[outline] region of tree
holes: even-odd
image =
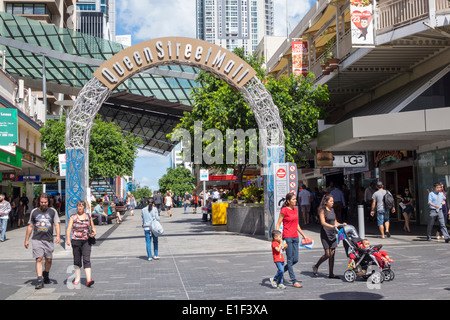
[[[125,135],[121,132],[121,128],[113,123],[106,123],[98,115],[94,121],[95,124],[91,130],[91,134],[89,148],[89,179],[91,180],[103,177],[111,177],[127,175],[132,175],[135,161],[137,154],[137,148],[142,142],[141,138],[135,137],[131,134]],[[41,135],[41,141],[46,144],[42,152],[42,156],[46,162],[46,168],[58,168],[58,154],[65,153],[65,129],[66,125],[65,116],[59,120],[49,120],[40,131]]]
[[[245,60],[257,71],[257,75],[265,84],[279,110],[280,117],[283,123],[285,137],[286,161],[295,162],[299,165],[304,165],[304,159],[299,156],[299,152],[309,151],[308,141],[317,134],[317,121],[323,117],[323,109],[317,105],[317,101],[328,101],[328,92],[327,87],[313,84],[314,75],[310,74],[306,77],[296,77],[292,76],[275,79],[271,77],[266,78],[264,69],[262,69],[262,60],[257,58],[256,54],[246,57],[242,48],[237,48],[233,52]],[[187,129],[194,137],[194,121],[202,121],[202,127],[203,133],[209,129],[219,129],[225,138],[227,129],[241,129],[245,131],[258,128],[253,112],[246,103],[241,93],[237,92],[224,81],[206,72],[201,72],[196,81],[200,84],[191,94],[194,101],[194,107],[192,112],[185,112],[180,124],[175,128],[174,133],[178,129]],[[237,172],[239,182],[242,187],[242,176],[249,163],[249,153],[250,143],[247,138],[245,149],[246,158],[245,163],[239,164],[235,161],[232,165],[226,163],[225,159],[219,163],[210,164],[203,162],[201,166],[207,168],[215,167],[223,171],[232,166]],[[212,141],[203,141],[203,151],[208,144]],[[233,150],[237,154],[236,143]],[[223,152],[224,158],[227,152]],[[173,133],[168,137],[172,138]]]
[[[187,192],[192,193],[195,187],[195,177],[190,170],[180,165],[174,169],[175,168],[168,168],[167,173],[162,176],[158,181],[160,189],[163,194],[170,190],[176,195],[183,195]]]
[[[136,189],[136,190],[131,192],[134,196],[136,199],[140,199],[142,201],[152,196],[152,190],[147,187],[149,186],[145,186],[141,187],[139,184]]]

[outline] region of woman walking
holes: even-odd
[[[334,199],[330,194],[326,194],[323,198],[320,205],[318,209],[319,219],[322,226],[320,236],[321,240],[325,253],[313,267],[313,272],[316,277],[318,274],[318,269],[321,264],[328,259],[329,261],[329,278],[339,279],[339,277],[334,275],[333,271],[334,269],[335,252],[337,245],[336,230],[335,228],[340,224],[336,219],[336,215],[333,208],[334,203]]]
[[[91,246],[89,242],[89,237],[95,237],[96,233],[96,230],[91,216],[86,213],[86,203],[83,201],[78,201],[76,205],[77,209],[77,213],[72,215],[69,220],[66,235],[67,241],[65,243],[73,248],[74,265],[79,268],[75,268],[75,279],[73,284],[77,286],[80,282],[81,272],[81,267],[84,266],[85,273],[88,287],[90,287],[94,284],[94,280],[92,280],[90,256],[91,256]]]
[[[158,210],[154,203],[154,201],[151,197],[148,201],[148,206],[142,210],[142,226],[144,229],[145,236],[148,261],[151,261],[152,259],[159,260],[158,251],[158,238],[153,232],[152,234],[151,226],[153,219],[160,221]],[[151,243],[153,239],[154,256],[152,256],[151,247]]]
[[[294,272],[293,267],[299,260],[298,252],[299,250],[299,232],[304,239],[306,237],[299,224],[298,211],[296,205],[296,196],[292,193],[288,193],[284,204],[280,212],[278,221],[275,230],[279,230],[281,226],[281,223],[283,223],[282,239],[286,241],[287,247],[286,249],[287,263],[284,268],[284,272],[289,271],[289,275],[294,287],[301,288],[302,286],[297,280]]]

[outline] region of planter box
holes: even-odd
[[[230,205],[227,209],[227,231],[255,235],[265,235],[264,210],[264,204],[247,204],[245,205]]]

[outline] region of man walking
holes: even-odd
[[[373,199],[372,204],[370,215],[373,216],[376,211],[377,224],[379,228],[381,234],[381,238],[385,239],[385,236],[390,237],[389,229],[390,225],[389,218],[390,212],[395,213],[395,208],[392,204],[392,208],[388,208],[384,200],[386,195],[389,191],[383,189],[383,183],[379,180],[376,185],[378,190],[373,194],[372,199]]]
[[[163,202],[163,198],[161,194],[161,191],[158,191],[154,196],[154,202],[156,207],[158,211],[158,214],[160,214],[162,207]]]
[[[3,242],[6,240],[6,233],[9,215],[11,211],[11,207],[10,202],[6,201],[5,196],[4,194],[0,194],[0,228],[1,234],[0,241]]]
[[[442,185],[439,183],[435,183],[433,191],[429,193],[428,199],[428,203],[430,211],[430,215],[427,228],[427,240],[430,241],[431,239],[431,232],[436,219],[438,219],[439,224],[441,232],[447,244],[450,240],[449,234],[448,234],[442,210],[443,200]]]
[[[52,263],[52,257],[54,249],[54,243],[60,243],[60,220],[56,210],[49,207],[49,202],[50,196],[44,193],[40,197],[40,206],[32,210],[28,224],[24,246],[28,249],[29,245],[29,238],[33,232],[32,245],[33,256],[36,260],[36,270],[38,281],[35,288],[40,289],[44,287],[44,284],[50,284],[49,274]],[[56,237],[53,241],[53,227],[56,231]],[[43,262],[45,258],[45,267],[43,271]]]

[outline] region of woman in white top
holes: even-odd
[[[171,216],[171,207],[173,206],[172,202],[172,198],[170,194],[167,192],[164,200],[166,209],[167,209],[168,215],[170,218]]]

